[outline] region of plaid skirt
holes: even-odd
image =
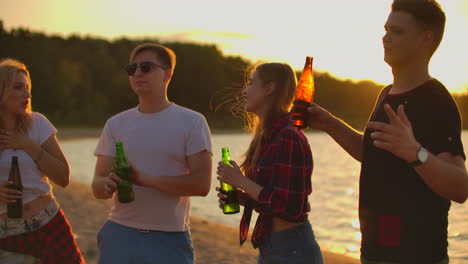
[[[0,239],[0,249],[4,250],[33,256],[39,259],[41,264],[61,264],[65,263],[70,264],[84,264],[85,261],[75,241],[71,227],[62,210],[60,208],[57,213],[48,223],[34,231],[24,233],[10,236]]]

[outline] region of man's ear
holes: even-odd
[[[429,30],[427,30],[423,33],[423,37],[424,45],[429,46],[427,47],[432,48],[434,45],[435,38],[434,37],[434,32]]]
[[[167,69],[166,72],[165,78],[164,80],[166,83],[169,82],[170,78],[171,80],[172,74],[173,74],[171,69]]]

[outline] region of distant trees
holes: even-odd
[[[130,51],[136,46],[144,42],[162,43],[157,39],[128,39],[124,38],[113,41],[95,38],[72,35],[65,38],[31,31],[21,28],[6,30],[0,19],[0,58],[11,57],[22,61],[30,68],[33,85],[33,109],[45,114],[56,124],[63,126],[102,126],[106,119],[112,115],[136,105],[138,99],[131,91],[124,68],[127,63]],[[173,49],[177,56],[177,63],[174,75],[168,90],[168,97],[172,101],[200,112],[205,115],[211,127],[217,129],[242,127],[242,120],[232,115],[236,113],[236,106],[241,107],[241,101],[234,99],[240,95],[244,80],[245,69],[252,62],[240,57],[226,56],[214,45],[203,45],[191,43],[165,42],[163,44]],[[332,77],[329,73],[316,72],[315,79],[317,88],[315,101],[346,121],[358,129],[362,129],[373,106],[376,97],[383,86],[370,81],[358,81],[342,80]],[[467,95],[457,95],[456,99],[463,113],[468,113]]]

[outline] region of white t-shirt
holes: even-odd
[[[22,150],[5,149],[4,151],[0,152],[0,182],[4,182],[8,180],[11,164],[12,156],[17,156],[23,187],[23,195],[22,197],[23,205],[35,199],[39,196],[51,193],[52,189],[48,181],[47,176],[40,171],[34,161],[27,153]],[[51,136],[57,132],[55,128],[47,118],[41,114],[34,111],[31,115],[31,126],[27,134],[33,141],[41,145]],[[6,204],[1,203],[0,206],[0,214],[6,213]]]
[[[94,155],[101,155],[115,157],[115,141],[122,141],[127,160],[141,172],[150,175],[171,177],[183,174],[188,171],[187,156],[206,150],[211,153],[211,136],[206,120],[201,114],[173,103],[165,109],[156,113],[146,114],[139,111],[136,107],[115,115],[106,122]],[[167,193],[151,188],[141,186],[133,184],[135,197],[133,202],[120,204],[115,193],[113,199],[115,203],[108,218],[117,223],[134,228],[165,231],[188,231],[190,208],[190,197],[183,197]]]

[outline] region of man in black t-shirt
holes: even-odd
[[[391,66],[394,79],[392,84],[383,89],[378,99],[364,133],[355,130],[329,112],[315,104],[308,108],[308,126],[326,132],[350,154],[361,163],[359,213],[362,237],[361,252],[361,262],[365,264],[391,264],[395,263],[428,264],[437,264],[448,263],[447,246],[447,237],[448,213],[451,201],[464,203],[468,196],[468,175],[465,165],[465,156],[461,140],[461,118],[456,104],[444,85],[429,75],[428,65],[443,36],[445,21],[445,15],[439,4],[432,0],[394,0],[391,11],[385,25],[386,32],[382,40],[385,52],[384,61]]]

